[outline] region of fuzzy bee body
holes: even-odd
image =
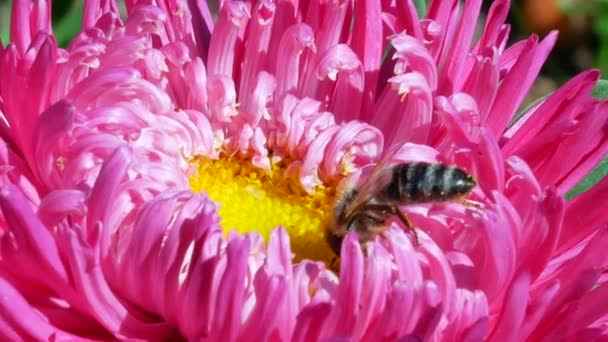
[[[466,172],[454,166],[437,163],[414,162],[398,164],[387,167],[378,166],[361,186],[347,191],[335,207],[333,219],[328,228],[327,240],[334,251],[339,255],[342,241],[347,233],[351,231],[357,232],[361,243],[367,242],[387,229],[386,220],[395,215],[417,236],[412,224],[405,214],[400,211],[399,206],[409,204],[435,202],[452,200],[466,195],[476,184],[475,180]]]

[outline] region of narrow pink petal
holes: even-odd
[[[411,241],[406,235],[401,228],[398,228],[393,225],[390,233],[390,237],[388,240],[391,246],[391,251],[393,255],[394,262],[397,266],[397,271],[396,278],[414,288],[421,286],[423,282],[423,271],[419,262],[417,252]]]
[[[372,123],[377,127],[384,132],[385,141],[388,146],[401,142],[406,141],[417,143],[426,143],[429,137],[433,113],[432,112],[432,93],[429,85],[424,75],[417,72],[411,72],[393,77],[390,81],[392,84],[393,89],[386,88],[376,106],[375,113],[393,113],[393,115],[378,115],[372,119]],[[396,118],[394,115],[400,115]]]
[[[421,238],[421,243],[424,247],[421,252],[425,256],[428,263],[428,268],[429,276],[437,287],[437,293],[442,302],[441,305],[443,309],[448,312],[452,312],[455,298],[456,283],[448,261],[439,246],[438,246],[427,236],[422,235]]]
[[[514,66],[503,79],[498,91],[496,99],[487,117],[487,122],[493,134],[497,137],[501,135],[523,100],[534,80],[538,74],[542,65],[553,46],[557,38],[556,32],[553,32],[537,45],[534,36],[529,40],[525,50]]]
[[[368,112],[372,111],[374,100],[376,96],[376,90],[378,77],[385,44],[382,27],[382,15],[381,1],[375,0],[364,0],[362,1],[356,1],[354,7],[354,19],[352,35],[352,46],[353,50],[357,55],[363,66],[366,81],[363,96],[362,112]]]
[[[535,279],[544,270],[549,262],[555,255],[555,250],[561,237],[562,227],[562,223],[564,219],[565,205],[565,200],[561,194],[557,193],[554,188],[550,188],[546,193],[545,197],[539,204],[539,209],[536,216],[536,222],[524,223],[528,231],[545,232],[542,240],[523,237],[524,241],[529,241],[530,250],[526,252],[530,254],[521,253],[520,257],[522,261],[527,262],[531,276]],[[536,240],[537,244],[532,242]]]
[[[316,139],[313,140],[303,158],[301,163],[292,163],[294,169],[299,168],[294,173],[298,175],[303,188],[312,193],[315,186],[322,184],[319,173],[319,168],[324,159],[324,154],[320,153],[320,151],[326,151],[333,137],[340,128],[337,126],[330,126],[329,128],[319,133]],[[286,173],[290,171],[289,168]]]
[[[421,40],[423,39],[422,29],[420,26],[420,21],[414,2],[410,1],[396,1],[396,8],[397,18],[399,22],[404,28],[397,31],[404,31],[411,36]]]
[[[105,280],[99,259],[100,255],[98,248],[90,248],[79,235],[78,226],[75,230],[67,229],[60,233],[65,241],[68,253],[66,257],[69,261],[74,289],[80,294],[82,303],[86,305],[92,316],[109,331],[117,336],[130,337],[140,336],[145,339],[153,338],[167,338],[173,334],[172,328],[165,323],[147,323],[138,319],[131,313],[127,309],[115,295]],[[130,322],[128,325],[122,324],[126,321]]]
[[[399,59],[395,67],[395,73],[400,74],[413,71],[422,74],[428,84],[431,91],[435,91],[437,87],[438,77],[437,67],[430,53],[424,45],[424,44],[413,37],[405,34],[398,34],[391,39],[391,44],[396,50],[393,56],[394,59]]]
[[[363,280],[363,290],[361,294],[361,307],[357,319],[358,323],[354,328],[352,335],[357,340],[362,339],[367,333],[371,332],[370,327],[385,309],[387,302],[388,289],[391,283],[391,271],[392,257],[377,239],[373,244],[373,248],[368,243],[368,254],[365,263],[365,272]]]
[[[250,15],[247,3],[239,1],[227,0],[221,7],[218,21],[213,31],[209,45],[209,49],[208,58],[206,63],[209,75],[220,75],[229,77],[233,77],[233,69],[235,57],[235,46],[238,36],[240,30],[244,29],[251,15]]]
[[[354,121],[352,121],[339,128],[335,135],[325,151],[324,160],[321,170],[322,174],[330,178],[342,175],[349,174],[348,169],[356,166],[360,167],[368,164],[374,161],[380,154],[383,147],[383,141],[381,132],[373,126]]]
[[[589,94],[591,90],[599,78],[599,72],[595,70],[591,70],[579,74],[571,79],[546,99],[537,107],[529,111],[510,128],[505,135],[508,139],[501,143],[503,152],[507,155],[513,154],[517,151],[525,148],[527,144],[539,134],[539,132],[560,115],[566,117],[570,116],[574,105],[579,103],[570,99],[579,99],[583,94]],[[549,113],[551,114],[537,115],[541,113]]]
[[[271,37],[273,20],[275,15],[276,5],[272,0],[263,0],[255,5],[248,29],[246,38],[247,42],[243,59],[243,63],[241,71],[241,79],[239,91],[240,96],[239,100],[243,103],[252,102],[250,96],[257,85],[261,73],[265,72],[264,69]]]
[[[40,204],[40,191],[43,187],[32,173],[29,165],[14,151],[7,146],[7,142],[0,139],[0,186],[4,186],[10,184],[17,185],[32,205],[36,206]]]
[[[413,290],[413,286],[407,285],[407,282],[400,281],[391,286],[385,309],[372,325],[368,333],[362,340],[370,341],[377,340],[380,336],[388,340],[395,340],[402,335],[409,331],[403,321],[402,317],[410,317],[409,322],[411,322],[418,317],[411,315],[410,311],[414,301],[414,296],[418,295],[417,291]]]
[[[461,73],[465,59],[468,53],[476,26],[476,21],[479,15],[481,4],[481,0],[475,0],[471,1],[466,1],[459,20],[458,27],[454,35],[454,40],[450,45],[449,50],[445,58],[445,63],[441,71],[440,80],[439,84],[444,88],[438,90],[438,94],[448,94],[453,91],[453,87],[457,79],[461,78]]]
[[[529,338],[529,336],[538,325],[543,318],[546,311],[560,290],[560,286],[559,282],[553,282],[546,287],[542,292],[531,298],[526,312],[526,316],[522,326],[520,334],[521,338]]]
[[[548,308],[543,320],[538,325],[531,338],[536,338],[543,335],[555,324],[554,319],[567,303],[577,300],[593,288],[597,281],[600,274],[600,270],[606,267],[607,259],[604,252],[604,247],[608,240],[608,235],[605,227],[598,232],[578,255],[564,263],[553,276],[553,280],[560,283],[560,290]],[[535,295],[534,291],[531,295]]]
[[[361,113],[365,80],[364,71],[360,68],[352,72],[344,73],[340,73],[334,91],[329,109],[334,115],[337,122],[341,122],[354,119],[359,119],[362,113]]]
[[[297,317],[297,324],[294,330],[293,337],[292,336],[294,342],[301,342],[316,341],[321,339],[321,335],[324,330],[324,326],[333,308],[332,303],[317,303],[303,308]]]
[[[49,323],[48,318],[44,317],[39,311],[35,310],[31,303],[19,293],[18,289],[11,284],[4,278],[0,278],[0,293],[2,293],[0,300],[0,337],[5,340],[9,341],[30,340],[71,340],[75,341],[80,340],[76,336],[66,333]]]
[[[586,192],[567,202],[565,215],[562,232],[559,238],[560,239],[555,253],[560,254],[571,248],[588,237],[603,224],[608,222],[604,209],[608,207],[608,196],[605,196],[608,190],[608,178],[605,178]]]
[[[30,31],[30,10],[31,2],[28,0],[15,0],[12,6],[11,17],[10,41],[15,44],[18,54],[23,56],[31,40],[32,34]]]
[[[323,53],[333,46],[335,46],[339,43],[346,25],[349,25],[346,19],[347,12],[350,10],[351,2],[350,0],[339,0],[335,1],[331,1],[323,5],[322,15],[324,16],[315,19],[323,18],[320,28],[314,31],[318,32],[317,37],[317,43],[318,53]]]
[[[510,1],[506,0],[499,0],[493,2],[489,10],[482,36],[473,50],[475,52],[479,52],[498,45],[500,33],[509,12],[510,5]]]
[[[32,3],[32,11],[30,19],[31,32],[45,31],[52,34],[51,17],[51,3],[46,0],[42,0]]]
[[[520,271],[510,284],[505,298],[505,302],[501,308],[499,313],[500,317],[495,321],[499,324],[493,328],[490,338],[499,341],[508,341],[517,340],[521,338],[519,334],[524,321],[528,300],[528,293],[531,281],[529,272],[525,269]]]
[[[274,21],[272,27],[272,33],[271,35],[266,66],[271,71],[275,69],[280,60],[279,55],[280,43],[288,29],[299,22],[296,17],[300,14],[297,12],[298,6],[296,0],[280,0],[276,2],[276,9]]]
[[[60,220],[65,219],[67,215],[71,215],[71,219],[75,220],[86,215],[86,195],[84,192],[76,190],[55,190],[44,197],[38,209],[38,215],[43,223],[48,227],[52,227],[58,224]]]
[[[273,97],[276,86],[275,78],[270,74],[264,71],[262,71],[257,74],[253,87],[245,98],[241,108],[240,116],[245,118],[245,120],[255,126],[259,124],[263,119],[268,121],[271,117],[268,108],[269,103],[273,100]]]
[[[288,28],[282,36],[279,46],[277,59],[282,61],[273,67],[276,68],[277,88],[275,93],[279,98],[284,94],[295,91],[297,89],[300,77],[299,67],[300,63],[300,57],[305,49],[316,49],[314,33],[310,26],[303,23],[299,23]]]
[[[488,211],[479,219],[475,223],[481,234],[482,243],[475,244],[470,252],[471,258],[479,271],[477,273],[477,281],[478,285],[486,294],[489,298],[493,298],[498,295],[513,276],[517,262],[516,246],[513,235],[513,229],[509,225],[508,218],[503,217],[496,213]],[[472,241],[464,243],[474,243]]]
[[[106,199],[116,198],[119,186],[126,174],[127,169],[132,161],[131,150],[127,147],[122,147],[117,149],[109,159],[105,161],[95,184],[88,199],[88,205],[89,211],[87,217],[87,227],[94,227],[99,224],[104,224],[108,220],[108,216],[113,212],[110,209],[113,204]],[[110,247],[102,243],[102,250]],[[106,244],[110,241],[104,241]]]
[[[15,247],[20,254],[26,256],[31,267],[30,272],[39,273],[37,278],[50,286],[60,286],[68,281],[68,274],[62,262],[59,251],[54,241],[53,235],[42,223],[35,214],[27,200],[19,189],[13,185],[9,185],[0,191],[0,207],[5,220],[11,232],[10,236],[5,234],[4,239],[14,239]],[[8,255],[4,255],[3,258],[8,259]]]
[[[222,123],[227,123],[232,121],[232,118],[238,114],[236,107],[236,91],[234,82],[232,78],[222,75],[214,75],[209,78],[207,82],[207,92],[209,101],[207,105],[209,109],[210,120]]]
[[[112,105],[118,102],[130,102],[135,95],[139,98],[138,103],[154,113],[164,113],[172,110],[171,101],[168,95],[163,91],[151,83],[143,79],[139,72],[131,68],[125,67],[119,68],[110,68],[93,74],[85,80],[77,84],[71,91],[69,97],[78,109],[89,109],[93,106]]]
[[[224,340],[231,341],[236,340],[241,322],[241,314],[244,297],[244,290],[243,286],[245,279],[247,263],[247,258],[250,247],[249,239],[236,237],[228,245],[226,250],[227,258],[227,262],[226,269],[221,280],[220,289],[224,295],[219,295],[215,304],[215,314],[212,327],[212,333],[209,338],[217,340]]]
[[[198,58],[192,61],[186,68],[185,71],[184,80],[188,87],[187,98],[185,107],[197,110],[201,112],[205,110],[208,102],[209,101],[207,91],[207,74],[204,63]]]
[[[348,234],[343,242],[341,251],[340,282],[336,295],[336,305],[330,316],[325,328],[329,332],[331,336],[350,335],[355,327],[357,314],[360,310],[361,296],[363,288],[364,272],[364,257],[356,234]]]
[[[290,240],[288,234],[284,227],[280,227],[273,230],[268,241],[267,252],[265,267],[266,271],[272,274],[280,274],[285,275],[288,279],[292,277],[292,260],[294,256],[290,248]]]
[[[462,306],[454,311],[457,318],[452,320],[454,332],[448,333],[453,336],[445,336],[454,338],[455,342],[459,337],[464,341],[477,341],[482,340],[488,335],[489,329],[489,324],[488,313],[489,315],[488,300],[482,290],[477,290],[473,292],[468,290],[458,289],[457,292],[459,301]]]
[[[338,44],[328,49],[319,55],[310,68],[315,71],[311,76],[307,78],[300,88],[302,96],[308,96],[317,99],[324,99],[331,96],[338,76],[344,73],[348,74],[352,72],[356,72],[361,69],[361,63],[356,55],[347,44]],[[352,105],[351,110],[358,111],[358,107]]]
[[[210,10],[206,0],[188,0],[187,2],[188,8],[192,16],[192,29],[199,57],[204,61],[207,61],[209,43],[211,38],[211,33],[214,28],[214,24]]]
[[[471,70],[467,78],[461,78],[466,81],[462,84],[458,83],[455,84],[455,90],[459,90],[470,95],[477,100],[479,111],[484,118],[487,117],[497,96],[499,81],[499,71],[493,57],[478,56],[480,57],[470,57],[472,65]]]
[[[289,340],[289,336],[292,328],[284,323],[289,323],[289,317],[291,313],[285,310],[286,304],[290,300],[285,276],[280,274],[274,274],[267,278],[264,284],[260,285],[256,282],[256,292],[259,296],[256,299],[256,303],[248,321],[243,325],[241,335],[237,340],[242,340],[263,341],[276,339],[282,341]]]
[[[439,60],[443,54],[444,45],[447,44],[447,40],[451,38],[450,30],[453,25],[453,14],[457,12],[458,2],[454,0],[449,0],[445,1],[432,1],[429,5],[426,16],[429,26],[435,26],[432,28],[433,34],[433,38],[428,40],[427,45],[432,54],[434,59],[439,63]]]
[[[574,322],[573,326],[568,328],[571,332],[571,336],[571,338],[575,339],[577,334],[572,333],[577,330],[589,326],[597,320],[605,316],[606,314],[605,309],[602,305],[598,305],[598,303],[605,303],[608,299],[608,287],[605,282],[592,290],[580,300],[574,313],[575,317],[572,321]],[[554,329],[559,331],[562,329]]]

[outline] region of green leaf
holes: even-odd
[[[83,2],[76,2],[69,10],[69,11],[62,16],[59,22],[56,23],[53,28],[55,35],[60,46],[66,47],[69,43],[81,29],[83,8]]]
[[[427,10],[427,1],[425,0],[414,0],[414,4],[416,8],[418,15],[420,18],[424,18],[426,14]]]
[[[571,199],[583,193],[591,188],[595,185],[607,175],[608,175],[608,156],[606,156],[600,164],[587,176],[581,181],[572,189],[566,194],[566,199]]]
[[[10,39],[10,30],[11,8],[11,1],[0,1],[0,39],[6,47]]]
[[[604,80],[602,79],[598,81],[591,94],[592,96],[599,100],[603,100],[608,99],[608,80]]]

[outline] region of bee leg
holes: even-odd
[[[462,204],[466,206],[471,207],[478,209],[483,209],[483,205],[481,203],[469,200],[463,197],[458,201]]]
[[[373,211],[376,211],[384,213],[384,215],[389,214],[396,215],[400,220],[406,227],[407,229],[413,233],[415,240],[415,245],[419,246],[420,244],[416,229],[410,219],[394,204],[386,204],[369,204],[365,206],[365,209]]]
[[[400,209],[394,205],[391,205],[390,208],[391,208],[391,212],[398,217],[407,228],[407,229],[411,231],[414,236],[416,246],[419,246],[420,244],[419,238],[416,230],[413,224],[409,218]]]

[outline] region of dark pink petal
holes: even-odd
[[[529,288],[531,281],[529,272],[523,268],[515,277],[510,284],[505,298],[505,302],[498,313],[500,316],[497,320],[497,325],[492,330],[490,338],[499,341],[517,340],[521,338],[519,334],[524,321],[528,299]]]
[[[232,77],[235,57],[235,45],[238,37],[239,31],[245,27],[251,16],[248,6],[245,2],[229,0],[225,2],[221,8],[218,21],[213,31],[209,45],[208,59],[206,63],[209,75],[214,75]]]
[[[350,25],[350,23],[346,20],[348,11],[351,10],[351,0],[339,0],[337,1],[332,1],[321,5],[322,9],[319,18],[312,17],[314,12],[310,10],[310,21],[323,18],[319,28],[315,30],[317,33],[317,50],[319,54],[325,52],[330,48],[339,44],[344,35],[345,25]],[[311,2],[310,7],[311,7],[317,2]]]
[[[76,336],[72,335],[58,329],[54,326],[42,315],[21,295],[19,291],[4,278],[0,278],[0,293],[2,293],[0,301],[0,337],[4,340],[10,341],[27,340],[70,340],[74,341],[81,340]]]
[[[391,38],[391,44],[394,48],[395,52],[392,58],[397,60],[394,70],[395,74],[401,74],[409,72],[417,72],[422,74],[429,86],[431,91],[436,91],[438,75],[437,68],[433,59],[430,53],[422,43],[413,37],[405,34],[399,34]]]
[[[384,90],[376,105],[375,113],[392,113],[392,115],[378,115],[372,119],[372,124],[382,130],[388,146],[404,141],[408,141],[416,143],[427,143],[430,132],[432,117],[432,92],[426,78],[421,74],[417,72],[411,72],[394,76],[389,82],[393,85]]]
[[[367,258],[365,261],[365,267],[366,271],[363,280],[363,290],[361,293],[361,304],[360,311],[357,316],[358,323],[354,328],[352,335],[354,339],[361,339],[370,332],[370,326],[386,308],[388,289],[391,283],[391,256],[387,250],[377,241],[373,244],[367,244]]]
[[[215,304],[210,304],[215,306],[215,312],[213,320],[211,333],[208,338],[215,339],[224,339],[230,341],[235,340],[238,335],[241,322],[241,313],[244,296],[244,291],[243,286],[245,279],[247,263],[247,254],[249,253],[250,241],[246,238],[236,237],[229,242],[226,248],[227,260],[226,268],[220,282],[220,286],[221,292],[218,296]]]
[[[192,16],[192,29],[199,57],[204,61],[207,60],[209,44],[214,25],[210,9],[209,9],[207,1],[201,0],[188,0],[187,3]]]
[[[288,28],[283,34],[279,45],[277,58],[282,61],[272,68],[276,70],[277,86],[276,97],[281,98],[284,94],[296,91],[300,80],[299,69],[301,56],[305,49],[310,49],[315,50],[315,37],[311,27],[303,23],[299,23]]]
[[[328,317],[334,307],[331,303],[319,303],[304,307],[298,315],[297,318],[297,324],[294,330],[293,337],[293,342],[303,342],[320,340]]]
[[[515,64],[502,81],[497,94],[496,99],[486,119],[489,126],[494,136],[496,137],[500,136],[515,113],[516,109],[520,106],[529,88],[536,77],[543,63],[558,37],[555,31],[547,36],[544,40],[537,44],[534,37],[527,41],[527,45]]]
[[[382,28],[381,15],[382,10],[380,1],[374,0],[365,0],[361,1],[356,1],[354,5],[354,19],[352,35],[352,47],[362,63],[366,81],[363,96],[362,112],[372,112],[374,100],[376,96],[376,90],[382,55],[385,44]]]
[[[498,91],[499,77],[499,71],[497,67],[495,59],[491,56],[469,57],[472,64],[470,72],[466,78],[460,78],[465,83],[459,82],[455,82],[455,90],[459,90],[468,94],[475,98],[479,108],[479,112],[484,118],[487,117],[494,102]]]
[[[10,41],[14,43],[19,55],[23,55],[25,52],[29,44],[32,37],[30,30],[30,10],[31,2],[27,0],[17,0],[12,4],[11,17]]]
[[[405,31],[410,35],[418,39],[423,39],[422,30],[420,26],[420,20],[414,2],[410,1],[397,1],[396,4],[397,17],[404,29],[398,29],[397,32]]]
[[[479,52],[494,46],[499,46],[499,37],[506,18],[509,12],[510,5],[510,1],[506,0],[499,0],[493,2],[489,10],[482,36],[473,50],[475,52]]]
[[[325,51],[312,63],[311,70],[311,74],[301,86],[301,95],[321,99],[330,98],[333,93],[336,80],[343,74],[357,73],[361,75],[361,64],[355,53],[345,44],[339,44]],[[358,111],[358,107],[355,102],[351,102],[351,110]],[[357,100],[355,98],[350,100]]]
[[[599,270],[606,267],[607,260],[604,252],[604,247],[608,240],[605,227],[594,236],[580,253],[571,259],[564,262],[562,266],[554,273],[551,276],[551,280],[560,283],[560,290],[548,307],[543,320],[538,324],[536,329],[530,338],[535,338],[540,335],[544,335],[556,323],[554,320],[565,305],[573,301],[579,300],[586,292],[591,290],[598,279],[599,275]],[[530,294],[533,296],[537,295],[534,291]]]
[[[38,209],[38,215],[43,223],[48,227],[52,227],[56,225],[68,215],[73,215],[72,219],[74,220],[78,217],[83,217],[87,214],[86,201],[86,195],[84,192],[76,190],[57,190],[50,193],[43,198]]]
[[[356,234],[348,234],[342,245],[341,256],[340,274],[341,274],[339,287],[336,294],[336,305],[328,318],[325,327],[331,336],[338,336],[342,335],[349,336],[355,328],[357,315],[360,310],[361,300],[361,296],[363,288],[364,272],[364,257]]]
[[[445,94],[453,91],[453,86],[456,80],[460,78],[464,62],[467,57],[468,53],[476,26],[476,20],[479,15],[481,4],[481,0],[475,0],[471,1],[466,1],[455,33],[454,34],[454,40],[451,44],[448,52],[445,58],[445,62],[440,74],[441,79],[439,83],[444,88],[438,90],[438,94]]]
[[[246,38],[248,43],[245,47],[241,72],[241,80],[239,89],[240,101],[246,103],[251,101],[250,96],[257,85],[260,77],[260,73],[264,72],[271,34],[273,21],[276,9],[276,3],[270,0],[263,0],[255,5],[248,29]]]
[[[31,32],[43,31],[52,32],[51,19],[51,4],[46,0],[40,0],[42,1],[37,1],[32,4],[32,11],[30,19]]]
[[[515,153],[526,147],[527,143],[531,142],[547,124],[556,119],[556,116],[561,115],[567,118],[574,109],[574,106],[579,104],[579,101],[572,101],[572,99],[576,99],[585,94],[589,94],[594,85],[599,77],[599,72],[591,70],[580,74],[574,77],[552,94],[539,105],[526,113],[507,131],[505,135],[509,139],[501,142],[502,150],[507,156]],[[544,112],[551,114],[541,115],[533,115]]]
[[[248,339],[255,340],[288,340],[292,327],[284,323],[289,323],[287,316],[291,313],[286,310],[286,304],[290,299],[287,290],[287,281],[283,275],[275,274],[270,276],[264,281],[256,282],[256,293],[259,295],[256,299],[256,304],[250,316],[250,318],[243,326],[240,340]]]
[[[63,136],[70,131],[75,113],[75,108],[69,101],[65,100],[57,103],[51,107],[41,115],[37,125],[34,143],[34,154],[38,170],[35,170],[43,183],[50,187],[62,187],[61,175],[57,167],[54,156],[54,152],[58,147]]]
[[[601,182],[596,185],[586,192],[567,202],[565,215],[562,232],[559,238],[560,240],[555,254],[560,254],[571,248],[592,234],[604,224],[608,222],[604,209],[608,204],[608,197],[603,195],[608,191],[608,179],[604,178]]]
[[[86,3],[84,7],[83,20],[83,27],[86,28],[94,26],[97,21],[103,14],[111,11],[114,12],[118,12],[117,4],[113,1],[94,0]]]

